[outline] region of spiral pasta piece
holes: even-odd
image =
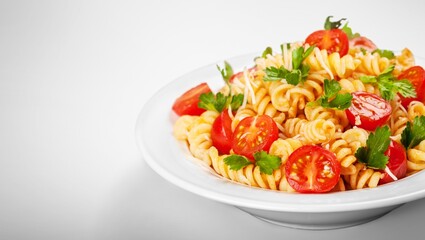
[[[393,111],[390,117],[390,121],[389,122],[390,126],[391,134],[392,135],[394,140],[400,142],[401,136],[402,133],[406,126],[409,121],[408,115],[403,107],[400,103],[399,101],[392,101],[391,103]]]
[[[317,119],[312,121],[308,122],[302,127],[301,131],[301,135],[303,139],[306,143],[315,144],[323,143],[328,142],[330,141],[335,133],[336,128],[332,121],[321,119]]]
[[[379,89],[370,84],[365,84],[360,80],[358,79],[344,78],[339,80],[339,83],[342,89],[341,92],[344,93],[350,93],[360,91],[372,93],[380,95],[379,90]]]
[[[286,120],[286,121],[284,125],[284,134],[288,137],[293,137],[297,136],[301,134],[301,130],[303,129],[305,124],[308,123],[308,120],[301,118],[293,118]]]
[[[344,178],[348,184],[351,189],[373,188],[378,186],[380,180],[383,174],[379,171],[374,170],[370,168],[366,168],[364,164],[362,163],[355,163],[356,171],[354,174],[344,176]]]
[[[214,111],[206,111],[198,118],[194,122],[188,134],[188,138],[187,138],[189,145],[189,150],[195,157],[200,159],[204,161],[210,166],[209,160],[206,156],[208,149],[212,146],[211,133],[212,124],[217,117],[218,113]]]
[[[229,166],[225,164],[224,160],[228,155],[219,155],[218,150],[214,147],[212,147],[207,150],[207,157],[211,163],[212,168],[216,170],[214,171],[223,177],[236,182],[247,185],[260,188],[276,190],[287,191],[293,191],[287,183],[286,179],[282,173],[281,169],[278,169],[273,172],[273,174],[269,175],[260,172],[260,166],[255,166],[251,164],[239,170],[231,170]]]
[[[356,169],[353,164],[357,161],[357,160],[352,149],[346,141],[340,137],[333,139],[330,143],[329,150],[335,154],[337,158],[341,165],[341,175],[350,175],[355,174],[356,170]]]
[[[385,57],[381,57],[378,52],[374,53],[366,52],[365,54],[361,54],[358,58],[360,61],[360,63],[356,70],[357,71],[364,74],[369,75],[377,76],[379,75],[386,69],[391,65],[391,61],[387,58]]]
[[[411,149],[407,149],[407,157],[408,159],[407,164],[407,168],[408,174],[411,174],[421,170],[425,169],[425,140],[424,140],[419,143],[419,145]]]
[[[356,69],[361,62],[357,59],[353,58],[351,55],[347,55],[340,57],[339,53],[335,52],[329,55],[328,56],[327,50],[320,50],[319,48],[315,47],[312,53],[307,57],[305,61],[311,68],[311,70],[316,71],[325,70],[329,75],[331,79],[345,78],[351,75]]]
[[[187,140],[190,130],[193,125],[193,123],[200,117],[196,116],[184,115],[177,119],[173,127],[173,134],[177,140]]]
[[[409,104],[407,112],[407,116],[410,121],[413,121],[414,118],[420,116],[425,116],[425,107],[424,103],[417,101],[413,101]]]
[[[349,125],[349,121],[344,111],[336,110],[325,108],[321,106],[315,106],[311,107],[309,106],[304,109],[304,111],[305,115],[307,119],[307,120],[312,121],[318,119],[322,119],[331,121],[335,126],[337,131],[341,132]]]
[[[393,73],[396,77],[397,76],[403,71],[415,65],[415,59],[412,52],[407,48],[404,48],[401,52],[401,54],[397,56],[396,55],[395,67]]]
[[[291,138],[286,138],[288,139],[279,139],[272,143],[272,144],[269,150],[269,154],[273,155],[278,156],[281,158],[282,164],[285,164],[290,154],[297,149],[302,146],[302,142],[300,140]]]
[[[346,130],[343,134],[342,132],[341,138],[347,142],[351,148],[353,152],[356,152],[358,148],[366,146],[366,142],[369,136],[369,133],[365,130],[361,128],[354,127],[354,128]]]
[[[274,81],[276,82],[272,82],[266,83],[269,93],[271,97],[271,101],[274,107],[278,110],[282,112],[288,112],[290,108],[290,104],[289,100],[286,96],[288,91],[289,90],[295,87],[293,85],[278,81]]]

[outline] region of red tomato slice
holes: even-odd
[[[403,146],[400,144],[392,140],[386,152],[385,151],[385,155],[389,157],[389,161],[387,164],[387,166],[393,175],[398,179],[404,178],[406,176],[407,168],[407,162],[406,153]],[[394,180],[389,174],[385,172],[383,177],[379,182],[379,184],[383,184],[394,181]]]
[[[268,151],[272,143],[278,138],[278,134],[279,130],[276,124],[272,118],[266,115],[261,115],[259,116],[247,117],[240,121],[238,125],[237,125],[233,134],[232,147],[233,151],[237,154],[242,155],[253,161],[253,154],[261,150]]]
[[[312,33],[306,38],[305,42],[312,46],[312,45],[316,45],[321,50],[325,49],[330,54],[334,52],[338,52],[341,57],[347,54],[349,49],[349,43],[347,35],[340,29],[332,29],[330,30],[319,30]]]
[[[390,116],[392,111],[392,108],[390,104],[382,98],[377,95],[365,92],[353,92],[352,95],[353,97],[351,106],[345,110],[348,119],[351,125],[360,127],[366,130],[373,131],[378,127],[386,123]]]
[[[232,147],[232,135],[233,135],[231,127],[232,121],[228,113],[228,109],[226,109],[222,111],[222,112],[215,120],[212,126],[211,133],[211,135],[213,146],[215,146],[220,153],[221,154],[229,154],[230,151]]]
[[[349,44],[350,48],[355,47],[359,47],[371,52],[372,52],[377,49],[377,46],[369,39],[363,36],[358,36],[360,37],[356,37],[350,40],[349,39]]]
[[[207,83],[202,83],[197,86],[190,89],[184,93],[178,98],[175,101],[172,107],[173,111],[180,116],[183,115],[198,115],[202,114],[205,110],[198,107],[199,97],[201,94],[211,92],[211,90],[208,85]]]
[[[402,72],[398,77],[399,80],[404,79],[406,79],[410,81],[415,88],[415,89],[417,93],[417,97],[415,98],[405,98],[401,96],[401,102],[404,107],[407,108],[411,101],[418,101],[425,102],[425,70],[420,66],[414,66]]]
[[[285,171],[287,180],[290,186],[298,192],[305,193],[318,193],[327,192],[333,189],[339,181],[341,168],[335,154],[321,147],[314,145],[305,145],[294,151],[289,157],[285,165]]]

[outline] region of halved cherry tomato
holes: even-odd
[[[340,29],[333,29],[329,30],[319,30],[312,33],[306,38],[305,42],[312,46],[312,45],[316,45],[320,50],[326,50],[330,54],[334,52],[338,52],[341,57],[347,54],[349,49],[349,43],[348,38],[345,32]]]
[[[363,36],[358,36],[360,37],[356,37],[350,40],[349,39],[349,44],[350,48],[355,47],[359,47],[371,52],[377,49],[377,46],[369,39]]]
[[[393,175],[398,179],[404,178],[406,176],[407,168],[407,162],[406,153],[403,146],[400,144],[392,140],[388,148],[385,153],[385,155],[389,157],[389,162],[388,160],[387,166]],[[385,172],[383,177],[379,182],[379,184],[383,184],[394,181],[394,180],[389,174]]]
[[[172,107],[173,111],[180,116],[183,115],[198,115],[202,114],[205,110],[198,107],[199,97],[202,93],[206,93],[211,92],[211,90],[208,85],[207,83],[202,83],[198,85],[197,86],[190,89],[181,95],[180,97],[176,99]]]
[[[404,79],[406,79],[410,81],[415,88],[415,89],[417,93],[417,97],[415,98],[405,98],[401,96],[401,102],[404,107],[407,108],[407,107],[411,101],[420,101],[425,103],[425,70],[420,66],[413,66],[406,70],[401,73],[398,77],[399,80]]]
[[[351,106],[345,110],[348,119],[351,125],[360,127],[366,130],[374,131],[377,127],[386,123],[390,116],[392,111],[392,108],[390,104],[382,98],[377,95],[371,93],[363,92],[353,92],[352,95],[353,97]]]
[[[231,127],[232,121],[228,113],[228,109],[224,109],[220,114],[215,120],[213,123],[211,131],[211,135],[213,146],[215,146],[220,153],[221,154],[228,154],[230,151],[232,147],[232,137],[233,133]]]
[[[253,154],[261,150],[268,151],[272,143],[278,138],[278,134],[279,130],[276,124],[272,118],[266,115],[261,115],[259,116],[247,117],[241,120],[238,125],[237,125],[233,134],[232,147],[233,151],[237,154],[242,155],[253,161]]]
[[[339,181],[341,168],[335,154],[321,147],[314,145],[305,145],[294,151],[289,157],[285,165],[285,172],[287,181],[292,188],[298,192],[307,193],[318,193],[327,192],[333,189],[338,182]]]

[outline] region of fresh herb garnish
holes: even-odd
[[[198,107],[206,110],[210,110],[219,112],[219,113],[230,106],[232,110],[236,110],[242,105],[243,99],[243,94],[239,94],[231,96],[225,96],[223,93],[219,92],[216,94],[210,92],[208,93],[204,93],[200,95],[199,100]]]
[[[221,74],[222,77],[226,84],[230,87],[229,79],[233,76],[234,72],[232,66],[226,61],[224,61],[224,66],[223,70],[220,66],[217,65],[217,68]]]
[[[344,32],[345,32],[349,40],[353,39],[357,37],[358,37],[362,36],[358,33],[353,33],[352,29],[349,27],[348,26],[348,22],[340,29]]]
[[[421,141],[425,140],[425,116],[418,116],[413,119],[413,123],[409,122],[408,121],[406,127],[403,131],[401,137],[401,142],[404,146],[406,150],[414,147],[418,145]]]
[[[325,21],[324,28],[325,30],[338,29],[341,25],[343,23],[341,22],[346,20],[346,18],[343,18],[339,20],[334,22],[330,21],[330,18],[334,17],[332,16],[328,16]]]
[[[281,158],[277,156],[271,155],[264,151],[259,151],[254,154],[254,157],[256,165],[260,167],[260,172],[270,175],[274,172],[273,171],[279,168],[281,164]]]
[[[281,164],[281,160],[282,159],[277,156],[271,155],[264,151],[261,151],[254,153],[255,165],[259,166],[261,174],[262,173],[266,173],[264,174],[270,175],[274,172],[273,171],[279,168]],[[225,165],[226,164],[229,166],[231,170],[239,170],[246,166],[247,166],[253,163],[250,161],[245,157],[240,155],[233,154],[224,158]]]
[[[324,82],[324,94],[320,97],[314,102],[311,102],[307,104],[311,106],[319,105],[326,108],[331,108],[335,109],[342,110],[349,108],[351,105],[352,95],[348,93],[345,93],[341,94],[338,92],[342,89],[338,81],[325,79]]]
[[[272,55],[273,51],[271,47],[267,47],[263,52],[262,54],[262,58],[266,58],[268,54]]]
[[[386,100],[393,100],[397,93],[401,94],[404,97],[416,97],[416,91],[414,87],[411,82],[405,79],[399,80],[395,77],[394,77],[392,73],[394,69],[394,64],[383,71],[380,75],[376,76],[361,76],[360,79],[363,83],[369,83],[377,86],[380,92],[382,97]]]
[[[375,132],[370,134],[366,142],[366,147],[361,147],[357,149],[355,155],[359,162],[366,164],[367,167],[376,169],[380,169],[382,170],[386,168],[386,164],[388,163],[389,157],[384,154],[386,150],[387,150],[391,140],[390,139],[391,132],[388,126],[383,126],[385,127],[380,127],[376,128]]]
[[[233,154],[224,158],[224,162],[229,166],[231,170],[235,170],[236,171],[241,169],[246,166],[250,165],[253,162],[249,161],[246,157],[239,155]]]
[[[314,48],[314,46],[311,46],[305,50],[302,46],[292,51],[292,70],[290,71],[282,66],[278,68],[274,67],[270,67],[265,69],[266,74],[263,79],[265,81],[279,81],[286,78],[287,83],[294,85],[304,82],[308,75],[310,68],[308,65],[301,63],[310,55]]]
[[[395,56],[394,52],[390,50],[381,49],[377,49],[373,51],[372,54],[374,53],[378,53],[381,57],[384,57],[388,59],[394,59],[395,57]]]

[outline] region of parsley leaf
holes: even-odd
[[[255,153],[254,152],[255,166],[259,166],[261,174],[262,173],[266,173],[264,174],[270,175],[274,172],[273,171],[279,168],[281,164],[281,158],[277,156],[271,155],[264,151],[260,151]],[[225,165],[226,164],[229,166],[231,170],[239,170],[246,166],[247,166],[253,163],[245,157],[240,155],[233,154],[224,158]]]
[[[336,29],[340,27],[342,23],[341,22],[346,20],[346,18],[343,18],[335,22],[330,21],[330,18],[334,17],[332,16],[328,16],[325,21],[324,28],[326,30]]]
[[[358,33],[353,33],[352,29],[349,27],[348,26],[348,22],[340,29],[345,32],[349,40],[353,39],[357,37],[360,37],[360,34]]]
[[[425,116],[418,116],[414,118],[413,123],[408,122],[405,129],[403,131],[401,137],[401,142],[404,146],[407,149],[412,148],[418,145],[421,141],[425,140]]]
[[[292,51],[292,66],[294,70],[290,71],[282,66],[280,68],[272,67],[266,68],[265,71],[266,74],[263,79],[265,81],[279,81],[286,78],[287,83],[294,85],[304,82],[308,75],[310,68],[309,66],[302,63],[306,58],[310,55],[314,48],[314,46],[310,46],[306,51],[302,46]]]
[[[238,155],[232,155],[228,156],[223,159],[226,165],[227,164],[230,168],[231,170],[235,170],[236,171],[242,169],[242,168],[251,164],[251,160],[250,162],[246,157]]]
[[[324,94],[320,97],[314,102],[308,104],[309,106],[320,105],[323,107],[327,108],[331,108],[335,109],[342,110],[349,108],[351,105],[352,95],[348,93],[341,94],[337,93],[341,90],[341,87],[338,81],[325,79],[324,82]]]
[[[208,110],[216,111],[220,113],[221,112],[226,108],[230,106],[232,110],[236,110],[237,109],[242,105],[243,99],[243,94],[239,94],[232,96],[225,96],[223,93],[219,92],[215,95],[211,92],[207,93],[204,93],[200,95],[199,100],[198,107]]]
[[[266,58],[268,54],[272,55],[272,51],[273,52],[271,47],[267,47],[263,52],[262,54],[262,58]]]
[[[394,59],[395,57],[395,56],[394,52],[390,50],[381,49],[377,49],[373,51],[372,54],[376,52],[382,57],[384,57],[390,59]]]
[[[272,66],[265,69],[265,75],[263,79],[265,81],[279,81],[285,78],[289,71],[283,67],[277,68]]]
[[[271,155],[264,151],[261,151],[254,153],[254,158],[256,161],[256,165],[260,167],[260,172],[270,175],[274,172],[273,171],[279,168],[281,164],[281,158],[277,156]]]
[[[359,162],[365,163],[369,168],[380,169],[385,169],[386,165],[388,162],[389,158],[383,153],[387,150],[391,140],[389,138],[391,134],[390,130],[388,126],[383,127],[378,127],[375,132],[370,134],[366,142],[366,147],[361,147],[356,151],[355,155]]]
[[[229,84],[229,80],[232,76],[234,72],[233,73],[233,69],[230,64],[226,61],[224,61],[224,67],[222,70],[217,64],[217,68],[221,74],[223,79],[226,83],[227,84]]]
[[[395,77],[394,77],[392,73],[394,69],[394,64],[383,71],[380,75],[376,76],[361,76],[360,79],[363,83],[369,83],[373,84],[377,86],[380,92],[382,97],[386,100],[393,100],[397,93],[398,93],[404,97],[416,97],[416,91],[414,87],[411,82],[405,79],[399,80]]]

